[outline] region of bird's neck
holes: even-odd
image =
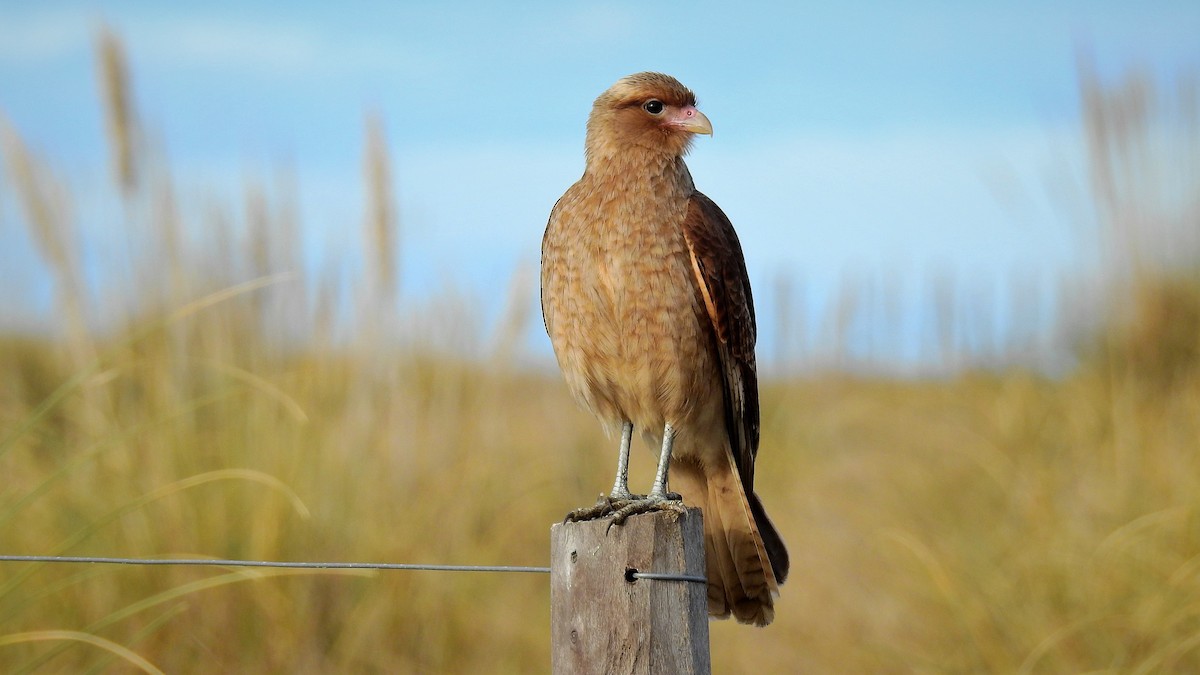
[[[630,196],[641,194],[686,198],[694,191],[694,184],[682,156],[643,152],[628,152],[608,156],[589,156],[585,173],[585,178],[604,183],[613,189]]]

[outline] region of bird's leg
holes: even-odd
[[[668,480],[669,465],[676,433],[670,423],[666,423],[664,430],[663,441],[658,465],[654,482],[649,496],[666,498],[666,491]]]
[[[667,493],[668,472],[676,431],[669,422],[665,425],[662,447],[655,479],[650,494],[643,498],[632,498],[613,512],[611,525],[621,525],[629,516],[659,510],[670,510],[681,514],[686,512],[679,494]]]
[[[616,476],[611,494],[607,496],[601,495],[597,503],[591,507],[584,507],[571,511],[565,518],[569,521],[584,521],[604,517],[638,499],[645,497],[632,495],[628,489],[628,467],[633,428],[632,421],[624,421],[622,429],[622,436],[618,460]]]
[[[628,489],[628,467],[633,427],[632,422],[627,421],[623,423],[622,436],[615,482],[610,496],[611,500],[629,500],[632,496]]]

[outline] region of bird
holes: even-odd
[[[587,121],[584,174],[554,204],[543,236],[541,255],[541,301],[545,327],[567,386],[578,403],[598,418],[609,435],[621,435],[614,489],[594,506],[573,510],[567,520],[612,519],[609,528],[636,514],[660,510],[683,512],[683,504],[701,507],[704,520],[709,615],[764,627],[774,619],[774,602],[789,570],[788,550],[754,490],[754,470],[760,436],[760,415],[755,357],[756,323],[748,274],[741,247],[730,220],[715,202],[696,189],[684,159],[696,135],[712,135],[712,123],[697,107],[695,94],[672,76],[645,71],[623,77],[596,98]],[[660,453],[655,478],[648,495],[631,495],[628,486],[628,460],[634,428]]]

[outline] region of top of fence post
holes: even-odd
[[[706,584],[689,581],[634,578],[633,572],[667,573],[705,578],[705,568],[702,513],[691,507],[683,517],[671,512],[658,512],[630,517],[623,525],[609,528],[609,519],[561,523],[551,527],[551,669],[556,675],[594,673],[622,675],[659,673],[710,674],[710,663]]]

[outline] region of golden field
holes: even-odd
[[[546,565],[550,524],[609,485],[615,447],[572,401],[554,371],[516,367],[530,275],[517,274],[502,321],[489,331],[473,320],[473,300],[449,293],[419,303],[394,295],[397,225],[388,188],[388,157],[373,125],[367,132],[368,272],[348,289],[335,278],[303,272],[289,203],[248,186],[241,236],[222,218],[203,223],[208,240],[190,244],[167,169],[151,163],[131,116],[119,42],[108,36],[99,43],[115,178],[129,237],[141,241],[127,274],[134,301],[108,299],[85,282],[61,183],[2,117],[3,198],[15,202],[55,281],[57,329],[53,335],[0,335],[0,554],[24,554]],[[982,672],[1200,672],[1200,265],[1163,267],[1137,247],[1118,247],[1131,270],[1101,320],[1078,337],[1073,367],[1054,377],[1015,365],[922,379],[828,373],[782,380],[763,372],[763,438],[757,486],[793,553],[793,571],[767,629],[712,623],[714,672]],[[549,582],[545,575],[0,564],[0,672],[118,673],[150,665],[167,672],[546,672],[549,667]],[[1144,87],[1104,88],[1084,83],[1093,193],[1111,239],[1120,240],[1130,203],[1124,150],[1139,146],[1137,95],[1153,100]],[[649,481],[652,455],[640,452],[632,470]],[[1182,225],[1200,230],[1200,210],[1193,205]]]

